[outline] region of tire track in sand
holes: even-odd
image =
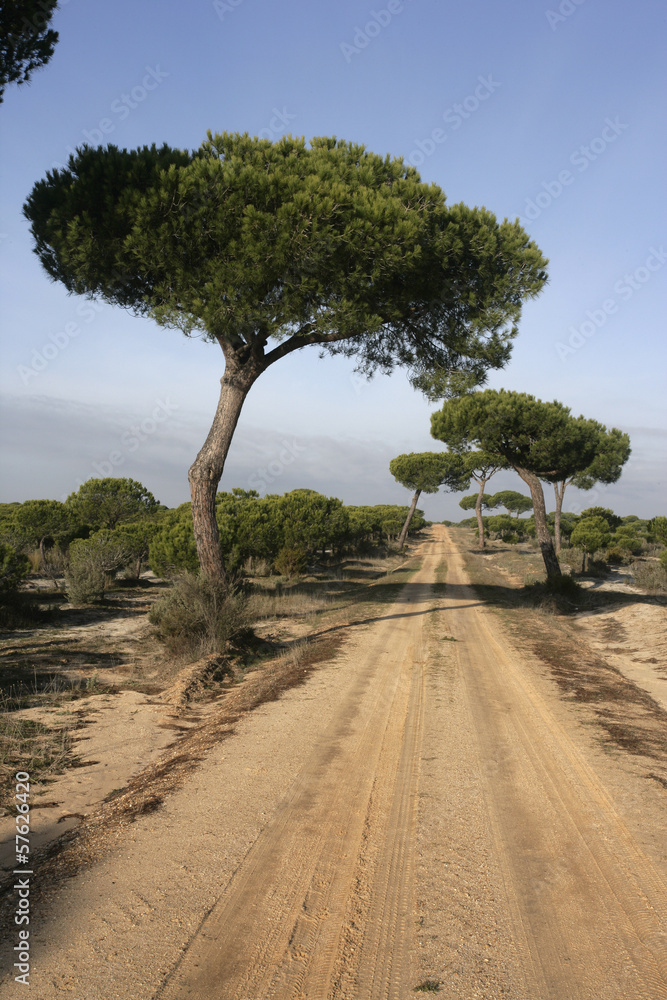
[[[432,550],[426,554],[422,568],[402,590],[397,602],[367,631],[357,649],[356,684],[340,704],[330,725],[323,731],[285,801],[263,831],[158,995],[163,1000],[235,1000],[265,998],[339,998],[400,1000],[410,989],[409,955],[412,930],[413,843],[422,727],[424,665],[421,634],[432,607],[432,582],[439,557]]]
[[[454,651],[465,684],[467,711],[477,747],[479,772],[492,832],[493,850],[502,872],[513,934],[525,976],[524,991],[529,1000],[622,1000],[660,1000],[667,997],[667,885],[662,874],[634,840],[603,784],[553,713],[522,658],[503,641],[469,585],[460,554],[442,528],[446,540],[447,582],[452,591],[445,601],[447,628],[457,640]]]

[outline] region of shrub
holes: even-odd
[[[630,571],[637,586],[652,593],[662,593],[667,592],[667,569],[658,562],[636,562],[631,566]]]
[[[42,557],[40,552],[38,549],[29,551],[26,553],[30,566],[30,571],[33,573],[39,573],[42,566]]]
[[[522,540],[525,536],[524,527],[524,523],[518,519],[506,514],[492,515],[485,519],[485,523],[490,533],[501,539],[508,544],[515,544]]]
[[[582,549],[575,547],[561,549],[558,555],[559,562],[564,565],[569,566],[572,572],[579,572],[582,570],[584,554]]]
[[[536,582],[523,588],[524,592],[534,603],[538,607],[545,611],[555,613],[568,613],[577,608],[578,604],[584,593],[580,585],[570,575],[550,576],[543,582]]]
[[[633,555],[637,555],[642,550],[642,540],[631,525],[625,526],[621,525],[612,536],[611,541],[612,545]]]
[[[8,544],[0,543],[0,595],[15,593],[30,571],[30,563],[27,557]]]
[[[658,542],[667,545],[667,517],[663,516],[657,516],[648,523],[649,539],[654,542]]]
[[[10,630],[30,625],[41,618],[41,612],[37,605],[31,603],[25,594],[19,592],[19,586],[26,578],[30,570],[30,563],[26,555],[18,551],[11,545],[4,543],[0,543],[0,628]]]
[[[65,575],[67,592],[71,602],[77,604],[87,604],[102,599],[107,581],[112,580],[115,573],[126,565],[132,557],[131,549],[127,543],[110,530],[104,529],[86,539],[76,539],[70,546],[70,561],[69,568]]]
[[[278,573],[288,578],[291,578],[299,575],[305,567],[307,559],[305,550],[300,547],[283,547],[278,553],[274,561],[274,567]]]
[[[122,567],[124,578],[135,581],[139,579],[149,556],[149,548],[152,540],[158,533],[160,526],[157,522],[145,519],[133,523],[120,525],[110,533],[110,539],[119,544],[126,552],[126,561]]]
[[[100,567],[91,562],[85,561],[71,563],[65,574],[65,585],[69,600],[73,604],[91,604],[102,599],[104,595],[105,583],[105,573]]]
[[[614,514],[612,509],[595,506],[581,511],[580,519],[600,518],[606,521],[609,531],[615,531],[622,523],[622,518]]]
[[[185,572],[195,573],[199,567],[194,536],[190,504],[186,503],[166,514],[157,533],[151,541],[149,551],[149,566],[159,577],[168,578]]]
[[[65,552],[63,552],[59,546],[54,546],[44,551],[43,564],[41,570],[42,575],[49,579],[58,590],[60,586],[60,581],[65,575],[69,566],[69,559]]]
[[[51,614],[44,610],[26,594],[18,591],[8,591],[0,596],[0,629],[9,631],[33,626],[50,620]]]
[[[571,544],[584,550],[590,559],[597,550],[606,548],[612,538],[608,520],[605,516],[595,514],[581,518],[573,530],[571,536]],[[590,511],[604,510],[602,508],[590,508]],[[582,565],[582,572],[586,569]],[[592,568],[589,564],[589,573]]]
[[[232,641],[250,631],[251,619],[246,598],[232,589],[227,583],[187,574],[181,577],[174,585],[170,592],[154,604],[149,613],[149,621],[156,626],[158,634],[172,654],[192,656],[198,658],[208,654],[223,652]]]
[[[659,560],[662,567],[667,571],[667,549],[665,549],[660,553]]]

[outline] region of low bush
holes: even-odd
[[[199,658],[208,654],[221,653],[234,641],[251,632],[251,617],[246,597],[230,588],[229,584],[188,574],[178,579],[169,593],[155,603],[149,613],[149,621],[156,626],[158,635],[172,654]]]
[[[7,631],[31,627],[37,624],[41,624],[49,621],[51,617],[50,612],[43,610],[30,596],[18,591],[8,591],[0,596],[0,629]]]
[[[306,566],[307,559],[307,555],[304,549],[300,547],[283,547],[278,553],[274,561],[274,569],[281,575],[290,579],[300,574]]]
[[[569,575],[550,576],[544,581],[533,583],[524,587],[524,595],[530,599],[541,610],[553,613],[570,613],[578,607],[584,595],[584,591],[578,582]]]
[[[30,563],[28,558],[22,553],[18,551],[11,545],[0,543],[0,595],[16,592],[19,586],[25,579],[30,571]]]
[[[555,596],[576,597],[580,596],[582,589],[579,583],[569,575],[562,575],[560,576],[549,576],[541,585],[544,589],[545,593]]]
[[[65,585],[69,601],[73,604],[91,604],[103,599],[106,579],[104,570],[92,563],[85,561],[72,563],[65,573]]]
[[[569,566],[573,572],[580,572],[583,564],[584,554],[582,549],[575,547],[570,547],[566,548],[562,548],[558,555],[559,562],[563,565]]]
[[[77,539],[71,543],[69,566],[65,574],[66,589],[71,603],[78,604],[89,604],[102,599],[106,588],[112,583],[116,573],[127,565],[132,558],[131,548],[124,539],[118,537],[111,530],[103,529],[87,539]]]
[[[61,550],[59,546],[55,546],[45,550],[44,554],[43,563],[40,571],[41,575],[50,580],[52,584],[56,589],[60,589],[60,582],[64,577],[69,565],[69,558],[66,553]]]
[[[667,593],[667,569],[660,562],[649,561],[645,562],[635,562],[630,568],[630,572],[633,577],[635,585],[651,593]]]
[[[19,586],[25,579],[30,571],[30,563],[26,555],[18,551],[11,545],[4,543],[0,543],[0,629],[11,630],[29,625],[39,617],[39,609],[31,603],[25,594],[19,592]]]

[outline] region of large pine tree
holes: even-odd
[[[414,168],[335,138],[260,140],[244,134],[211,135],[196,152],[152,147],[129,151],[113,147],[79,150],[66,169],[54,171],[34,187],[25,208],[44,269],[70,291],[101,298],[220,345],[225,364],[218,407],[211,430],[189,473],[196,544],[202,570],[213,577],[224,574],[215,517],[215,495],[242,405],[252,385],[270,365],[307,345],[356,358],[361,372],[390,371],[399,364],[414,374],[440,370],[469,371],[476,377],[506,363],[524,299],[538,293],[546,280],[544,257],[516,221],[498,223],[490,211],[447,204],[440,188],[422,182]]]

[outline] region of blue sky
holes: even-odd
[[[667,243],[665,212],[664,44],[667,9],[656,0],[630,5],[592,0],[444,3],[433,0],[347,0],[334,4],[258,0],[62,1],[54,23],[61,36],[53,58],[28,86],[8,88],[0,112],[2,126],[0,218],[2,281],[2,501],[65,496],[88,477],[105,474],[133,476],[171,506],[188,498],[187,469],[205,438],[216,402],[223,362],[218,349],[100,303],[68,296],[42,273],[20,210],[34,183],[84,141],[131,147],[155,142],[193,149],[212,131],[244,131],[277,139],[283,134],[338,136],[415,163],[425,181],[439,183],[450,201],[486,206],[500,218],[518,216],[550,261],[550,283],[540,297],[526,306],[510,364],[488,384],[530,393],[629,432],[634,452],[618,484],[586,494],[566,493],[567,510],[598,504],[646,517],[664,512],[667,441],[664,328]],[[439,449],[429,434],[430,404],[412,390],[402,372],[367,383],[354,375],[352,362],[306,349],[270,369],[253,388],[244,409],[222,484],[278,492],[305,485],[354,503],[407,502],[407,494],[388,473],[388,460],[401,452]],[[424,498],[427,516],[462,517],[456,496]],[[512,473],[491,482],[490,489],[525,488]]]

